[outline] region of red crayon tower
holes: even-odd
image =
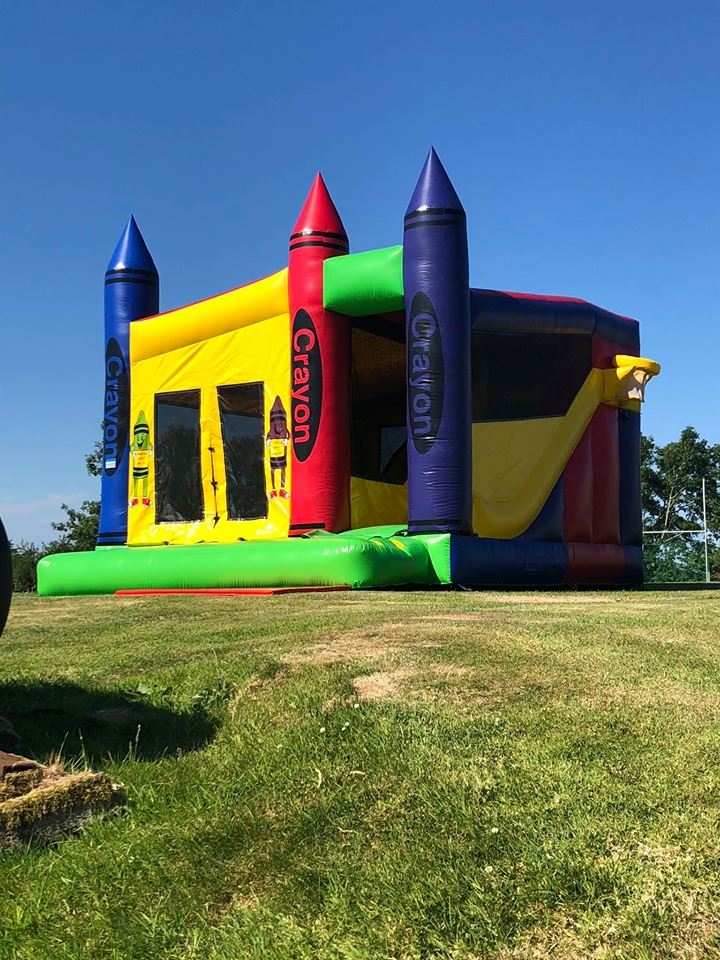
[[[291,405],[292,475],[290,534],[297,536],[314,529],[338,532],[349,528],[350,431],[349,412],[350,332],[347,318],[325,309],[323,305],[323,262],[330,257],[348,253],[349,246],[345,229],[322,178],[318,173],[291,235],[289,249],[289,301],[291,326],[292,401]]]

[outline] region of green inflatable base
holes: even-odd
[[[406,537],[404,529],[391,526],[360,529],[337,535],[323,533],[283,540],[176,546],[112,547],[93,551],[50,555],[38,563],[38,595],[45,596],[96,595],[131,589],[186,589],[345,586],[353,588],[446,584],[450,582],[450,534]]]

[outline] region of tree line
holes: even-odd
[[[650,435],[641,438],[641,483],[644,530],[649,531],[688,531],[701,529],[703,520],[702,483],[705,479],[707,520],[711,533],[709,551],[711,579],[720,581],[720,444],[711,444],[689,425],[682,431],[678,440],[659,446]],[[58,536],[47,543],[39,545],[22,541],[12,545],[15,591],[36,590],[36,566],[41,557],[53,553],[94,549],[99,521],[99,501],[89,500],[76,509],[63,503],[64,518],[51,524]],[[646,580],[658,582],[704,580],[704,551],[700,535],[672,533],[646,536],[644,555]],[[98,478],[101,474],[101,443],[84,459],[88,475]]]
[[[644,531],[689,531],[702,529],[703,524],[702,486],[705,480],[707,527],[711,531],[708,550],[711,580],[720,580],[720,444],[711,444],[689,425],[681,433],[679,439],[663,446],[656,444],[653,438],[643,436],[641,442],[641,482]],[[701,535],[684,533],[645,536],[644,562],[646,579],[650,581],[688,581],[705,579],[704,549]]]
[[[82,502],[78,510],[63,503],[61,507],[65,514],[64,519],[52,522],[51,527],[59,535],[48,542],[38,545],[27,541],[11,542],[14,588],[15,592],[35,592],[37,585],[36,563],[47,554],[91,550],[95,549],[99,522],[100,500],[89,500]],[[98,440],[92,452],[85,456],[85,465],[88,475],[99,479],[102,472],[102,445]]]

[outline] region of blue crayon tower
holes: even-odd
[[[130,428],[129,420],[130,400],[129,327],[133,321],[157,314],[159,310],[159,279],[156,267],[133,216],[131,216],[111,257],[105,276],[105,350],[102,493],[97,546],[125,545],[127,539],[128,471]]]
[[[466,220],[464,209],[434,149],[431,149],[409,204],[404,223],[403,274],[406,317],[407,384],[408,533],[448,532],[462,534],[472,533],[471,334],[469,277]]]

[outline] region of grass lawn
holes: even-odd
[[[720,593],[387,593],[228,598],[16,599],[0,647],[0,713],[11,717],[26,750],[41,759],[60,751],[68,765],[106,770],[127,785],[128,811],[54,847],[0,854],[0,958],[44,960],[191,960],[375,958],[720,958]]]

